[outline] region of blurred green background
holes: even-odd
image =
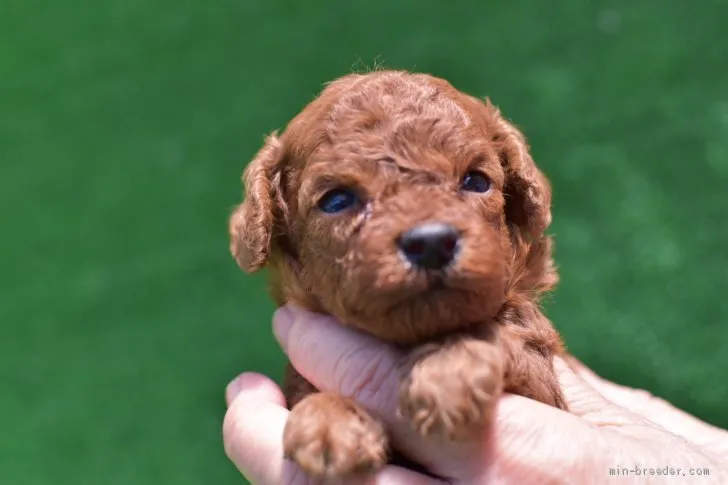
[[[262,278],[242,275],[227,252],[226,219],[241,194],[239,176],[267,132],[281,127],[332,78],[375,63],[437,74],[474,95],[489,96],[527,133],[536,159],[555,184],[553,233],[563,282],[547,309],[574,353],[608,378],[649,389],[717,425],[728,427],[728,321],[728,193],[728,64],[727,3],[707,0],[694,5],[678,1],[398,1],[341,2],[148,0],[70,1],[3,0],[0,6],[0,260],[0,482],[4,485],[244,484],[224,455],[221,440],[224,385],[241,370],[258,370],[279,378],[283,361],[269,329],[272,310]]]

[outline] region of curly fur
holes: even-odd
[[[400,412],[422,435],[467,441],[489,420],[494,403],[502,392],[517,393],[560,408],[567,408],[552,369],[552,357],[564,350],[559,336],[540,309],[540,300],[559,280],[552,259],[552,241],[545,233],[551,221],[551,186],[532,159],[524,135],[490,103],[458,91],[446,81],[429,75],[392,70],[347,75],[328,84],[321,94],[296,116],[281,135],[271,134],[244,173],[245,197],[230,218],[231,251],[241,268],[249,273],[267,265],[271,275],[271,295],[278,304],[290,302],[337,317],[341,322],[399,346],[408,352],[401,369]],[[390,450],[379,420],[343,396],[319,392],[289,365],[285,387],[291,414],[284,434],[286,454],[316,478],[341,478],[383,465]],[[434,220],[457,226],[464,238],[456,265],[444,274],[445,285],[432,290],[430,277],[403,264],[394,243],[398,235],[417,224]],[[315,208],[317,200],[329,189],[343,186],[354,190],[365,204],[342,215],[323,214]],[[492,188],[485,194],[463,194],[457,189],[464,173],[475,168],[488,176]],[[332,426],[344,426],[349,435],[330,434]]]

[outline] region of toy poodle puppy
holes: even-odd
[[[407,350],[402,366],[399,412],[418,432],[433,439],[468,440],[478,435],[491,417],[496,400],[504,392],[522,395],[563,409],[567,408],[552,366],[552,357],[564,351],[560,337],[540,308],[540,298],[557,284],[550,237],[544,233],[551,221],[551,187],[532,159],[524,135],[489,102],[461,92],[444,80],[424,74],[387,70],[345,76],[332,82],[290,122],[282,134],[271,134],[244,172],[245,198],[232,214],[229,224],[231,251],[240,267],[247,272],[269,268],[272,296],[277,304],[291,303],[334,316],[343,323]],[[291,412],[284,434],[285,454],[313,478],[342,480],[383,466],[393,454],[382,422],[347,396],[318,391],[289,365],[284,389]]]

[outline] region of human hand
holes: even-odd
[[[657,473],[667,468],[691,483],[719,484],[728,482],[728,433],[702,422],[643,391],[626,388],[603,380],[578,362],[555,360],[555,366],[570,409],[570,414],[516,395],[505,395],[499,400],[493,424],[482,431],[481,440],[475,444],[443,444],[421,438],[396,413],[399,384],[394,370],[401,357],[397,350],[370,337],[344,327],[330,317],[312,314],[292,307],[284,307],[275,313],[274,327],[277,338],[296,369],[319,389],[336,391],[353,398],[385,421],[396,449],[427,468],[437,479],[391,465],[364,479],[362,483],[399,485],[485,484],[658,483],[680,483]],[[226,453],[243,474],[255,485],[303,485],[311,482],[294,464],[283,459],[282,434],[288,414],[283,396],[277,385],[263,375],[247,373],[232,381],[225,392],[229,407],[225,419],[223,432]],[[623,475],[623,468],[641,471]]]

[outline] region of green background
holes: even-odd
[[[574,353],[605,375],[626,384],[645,387],[713,423],[727,427],[728,363],[728,226],[726,221],[728,169],[728,9],[724,2],[644,1],[409,1],[327,2],[155,0],[64,1],[4,0],[0,4],[0,338],[0,479],[3,485],[244,484],[224,455],[221,440],[224,385],[241,370],[257,370],[279,377],[283,360],[269,330],[272,309],[261,278],[242,275],[227,252],[226,219],[241,194],[239,176],[269,130],[280,128],[332,78],[374,63],[434,73],[473,94],[490,97],[528,134],[535,157],[555,185],[553,233],[563,282],[547,309]]]

